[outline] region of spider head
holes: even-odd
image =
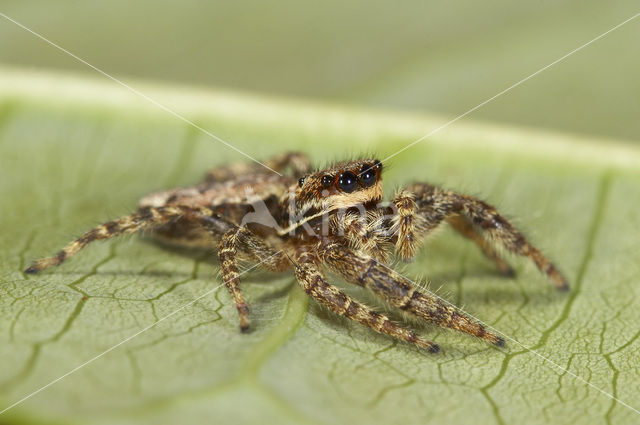
[[[381,179],[382,163],[374,158],[358,160],[338,163],[330,167],[300,178],[293,192],[295,203],[288,197],[289,207],[295,206],[295,215],[299,218],[308,218],[328,213],[334,211],[379,202],[382,198],[382,183]]]

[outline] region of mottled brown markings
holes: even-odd
[[[568,289],[568,283],[555,266],[516,229],[490,205],[480,200],[422,183],[413,183],[397,192],[390,204],[382,204],[382,168],[374,158],[342,162],[316,172],[310,172],[309,160],[300,153],[286,153],[266,161],[266,165],[283,173],[277,176],[254,164],[233,164],[212,169],[200,185],[152,193],[141,200],[137,212],[96,227],[66,246],[56,256],[38,260],[24,272],[33,273],[61,263],[94,241],[147,230],[166,239],[206,247],[217,246],[223,278],[238,311],[241,330],[248,331],[250,308],[240,289],[238,262],[240,258],[258,262],[267,270],[281,272],[293,267],[295,275],[305,293],[333,312],[382,333],[436,353],[438,346],[412,331],[392,322],[388,317],[353,299],[328,282],[322,272],[324,265],[350,282],[367,288],[396,308],[439,326],[470,334],[497,345],[503,345],[504,341],[462,312],[430,293],[413,286],[412,282],[385,265],[392,251],[402,259],[413,259],[426,236],[444,222],[475,243],[504,275],[514,272],[494,249],[494,244],[531,259],[558,289]],[[243,225],[243,218],[255,208],[256,202],[261,202],[280,228],[274,228],[254,222]],[[355,186],[341,187],[338,178],[348,172],[356,176]],[[362,174],[371,169],[375,169],[375,176]],[[310,235],[304,225],[317,232]],[[326,226],[319,218],[327,216]]]
[[[118,222],[114,221],[110,221],[112,222],[109,222],[104,225],[108,234],[116,233],[118,231],[119,227],[119,226]]]
[[[223,281],[227,287],[231,294],[239,315],[240,330],[244,332],[248,331],[250,325],[249,312],[244,296],[239,287],[239,282],[236,256],[237,252],[237,236],[240,228],[236,228],[230,230],[224,234],[220,243],[218,250],[220,260],[222,277]]]
[[[419,297],[420,295],[415,288],[411,288],[409,292],[406,294],[405,298],[398,303],[397,307],[401,309],[402,310],[406,310],[414,299],[414,297]]]

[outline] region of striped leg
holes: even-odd
[[[320,256],[331,269],[340,275],[347,281],[370,289],[377,295],[392,305],[439,326],[453,329],[462,332],[473,335],[498,346],[504,346],[504,339],[489,331],[452,305],[431,294],[418,291],[409,280],[369,256],[359,255],[346,248],[342,240],[326,240],[320,247]]]
[[[319,260],[315,255],[308,252],[302,252],[296,257],[295,272],[296,278],[303,289],[307,294],[336,314],[344,316],[376,331],[410,343],[434,353],[439,351],[438,345],[419,336],[415,332],[395,324],[387,317],[356,301],[340,290],[326,281],[319,269]]]
[[[387,262],[389,255],[388,249],[391,245],[387,238],[382,235],[380,231],[384,228],[381,224],[382,218],[371,215],[364,217],[358,214],[347,214],[342,217],[337,216],[332,223],[334,234],[343,235],[348,240],[350,245],[353,249],[365,252],[382,262]]]
[[[220,260],[222,276],[223,281],[229,290],[239,315],[240,328],[242,332],[247,332],[250,326],[249,309],[239,286],[238,255],[239,250],[247,254],[255,260],[261,263],[260,265],[272,271],[282,271],[290,267],[290,262],[283,251],[276,251],[260,239],[248,229],[244,227],[235,226],[224,234],[219,244],[218,253]]]
[[[125,234],[129,234],[153,228],[167,223],[177,218],[182,218],[199,223],[212,232],[223,233],[230,225],[225,221],[216,217],[212,210],[202,207],[166,206],[168,207],[145,207],[132,214],[110,222],[100,225],[89,231],[79,238],[68,244],[55,256],[38,260],[25,270],[25,273],[36,273],[52,266],[57,266],[84,248],[93,241],[113,238]]]
[[[391,230],[395,237],[395,249],[397,254],[404,260],[409,260],[413,258],[419,248],[421,240],[428,234],[423,217],[419,214],[414,194],[406,190],[400,190],[395,196],[392,202],[395,206],[395,214],[391,221]]]
[[[476,243],[486,257],[493,261],[501,274],[505,276],[511,277],[515,275],[515,272],[512,267],[501,258],[491,244],[474,228],[472,223],[466,218],[460,215],[454,215],[447,218],[447,222],[460,234]]]

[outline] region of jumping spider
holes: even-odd
[[[568,290],[568,282],[548,259],[491,206],[482,201],[423,183],[414,183],[398,191],[391,202],[382,203],[381,163],[373,158],[338,163],[321,171],[311,172],[307,157],[298,153],[286,153],[265,162],[267,166],[284,174],[273,173],[255,163],[231,165],[210,170],[204,182],[196,186],[154,193],[141,200],[137,212],[96,227],[68,245],[55,256],[38,260],[25,273],[34,273],[61,263],[95,240],[108,239],[122,234],[150,230],[156,235],[178,243],[205,246],[217,245],[223,281],[229,290],[239,315],[240,329],[247,332],[250,324],[248,307],[239,285],[238,260],[245,259],[256,262],[268,270],[280,272],[292,268],[298,282],[307,294],[330,310],[380,332],[434,352],[439,351],[439,346],[355,300],[327,281],[322,268],[331,270],[349,282],[367,288],[394,307],[434,324],[473,335],[498,346],[504,346],[504,340],[449,304],[428,292],[421,292],[406,278],[384,265],[392,247],[399,258],[408,260],[414,257],[424,238],[444,221],[475,243],[503,274],[512,276],[513,270],[495,252],[493,243],[513,253],[530,258],[559,290]]]

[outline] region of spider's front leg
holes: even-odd
[[[413,193],[406,190],[400,190],[392,201],[396,208],[396,214],[392,217],[391,233],[396,237],[396,251],[402,259],[409,260],[414,257],[420,246],[420,243],[441,221],[429,221],[431,217],[425,217],[421,212],[416,202],[416,197]],[[467,218],[454,214],[446,218],[447,222],[459,233],[475,242],[485,255],[494,262],[501,274],[508,276],[514,276],[514,271],[505,261],[501,259],[495,250],[476,230]]]
[[[319,246],[320,257],[329,267],[347,281],[370,289],[381,298],[398,308],[439,326],[456,330],[478,337],[498,346],[504,346],[503,338],[489,331],[452,305],[429,293],[421,293],[408,279],[367,255],[357,253],[347,248],[342,240],[335,238],[326,238]]]
[[[550,260],[535,247],[516,229],[490,205],[473,197],[444,190],[428,184],[415,183],[399,193],[394,200],[398,211],[392,221],[392,230],[396,238],[396,249],[404,259],[413,257],[419,245],[419,241],[444,221],[449,222],[458,232],[476,242],[485,255],[493,260],[501,272],[508,274],[512,273],[511,268],[502,260],[491,246],[477,230],[480,230],[492,241],[500,245],[512,253],[530,258],[542,273],[546,274],[554,286],[560,290],[568,290],[570,284]]]
[[[220,259],[222,278],[224,283],[229,290],[239,315],[240,328],[242,332],[248,332],[250,325],[249,310],[244,297],[239,287],[238,259],[237,255],[239,250],[249,255],[263,267],[271,271],[282,271],[290,267],[290,263],[284,252],[275,250],[245,227],[235,226],[224,234],[219,245],[218,254]]]
[[[335,233],[346,238],[351,248],[368,253],[381,262],[386,262],[389,256],[388,249],[391,244],[384,233],[384,229],[382,225],[382,215],[371,214],[367,215],[349,213],[335,216],[331,225]]]
[[[296,255],[295,266],[295,274],[297,279],[304,291],[318,302],[337,314],[349,318],[380,333],[386,334],[410,343],[434,353],[439,351],[438,345],[421,337],[412,331],[394,323],[386,316],[373,310],[369,307],[354,300],[339,289],[328,283],[320,270],[320,260],[315,254],[308,251],[301,251]]]
[[[177,205],[163,207],[144,207],[132,214],[113,221],[107,222],[92,229],[79,238],[73,241],[67,245],[53,257],[43,258],[33,263],[25,272],[30,274],[39,272],[50,267],[59,265],[94,241],[113,238],[125,234],[129,234],[159,227],[176,219],[181,218],[200,224],[209,231],[219,235],[230,229],[230,223],[218,216],[210,209],[203,207],[190,207]]]

